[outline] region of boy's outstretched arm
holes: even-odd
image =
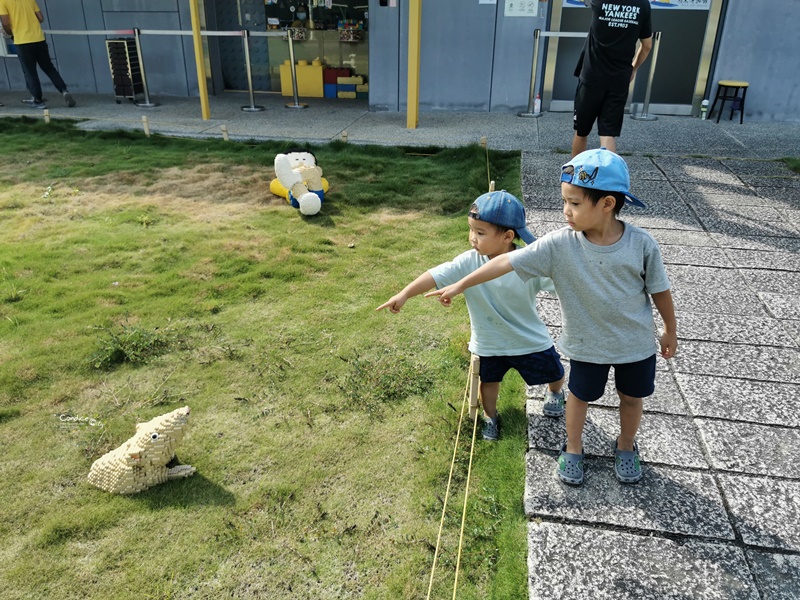
[[[409,284],[400,292],[389,299],[388,301],[376,308],[377,312],[387,307],[393,313],[398,313],[408,299],[414,296],[419,295],[436,286],[434,279],[428,271],[426,271]]]
[[[670,289],[652,295],[653,301],[664,323],[664,330],[661,336],[660,341],[661,353],[664,358],[672,358],[675,354],[678,345],[676,327],[676,321],[673,302]]]
[[[508,258],[508,253],[504,253],[494,258],[456,283],[428,293],[424,297],[430,297],[437,296],[440,302],[445,306],[450,306],[453,297],[461,293],[466,289],[491,280],[501,276],[513,270],[510,262]]]

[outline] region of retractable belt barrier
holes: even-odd
[[[205,37],[242,37],[250,104],[241,108],[243,112],[258,112],[263,111],[265,107],[255,105],[249,43],[250,37],[279,37],[288,39],[290,57],[294,105],[287,104],[287,107],[297,107],[304,108],[308,105],[301,105],[298,101],[296,74],[294,62],[294,53],[291,29],[271,32],[252,32],[248,30],[234,31],[201,31],[200,36]],[[140,36],[144,35],[177,36],[193,36],[193,32],[189,30],[155,30],[135,28],[131,29],[107,30],[44,30],[45,34],[51,35],[108,36],[135,36],[136,48],[140,66],[145,102],[135,103],[139,107],[146,108],[158,106],[150,101],[141,49]]]
[[[542,114],[541,110],[534,110],[535,97],[541,93],[538,87],[539,75],[538,60],[541,42],[541,38],[585,38],[588,33],[580,32],[540,31],[540,29],[534,29],[534,35],[530,87],[527,111],[518,113],[518,117],[539,118]],[[653,35],[654,40],[650,68],[643,107],[640,115],[631,115],[633,119],[652,121],[658,118],[648,113],[652,86],[661,36],[661,31],[656,31]],[[543,60],[542,79],[545,74],[547,61]]]

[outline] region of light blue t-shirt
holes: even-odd
[[[656,353],[655,328],[650,295],[671,289],[657,242],[643,229],[623,222],[624,231],[619,241],[609,246],[601,246],[589,242],[583,233],[566,227],[543,236],[524,248],[510,253],[509,259],[515,273],[523,280],[533,277],[552,277],[561,305],[563,326],[557,347],[570,359],[597,364],[622,364],[644,360]]]
[[[464,294],[470,318],[471,332],[469,351],[480,356],[513,356],[545,351],[554,345],[546,327],[536,312],[536,296],[541,291],[553,291],[552,282],[544,278],[531,278],[525,283],[515,273],[508,273],[496,279],[467,289]],[[452,260],[429,270],[438,289],[457,282],[486,263],[488,258],[471,249]]]

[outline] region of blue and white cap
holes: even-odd
[[[536,240],[535,236],[527,229],[525,210],[521,202],[513,195],[504,190],[485,193],[477,198],[470,209],[469,217],[514,230],[517,234],[526,244],[530,244]]]
[[[630,193],[630,177],[628,168],[625,160],[615,153],[603,148],[584,151],[562,166],[561,181],[581,187],[595,189],[607,192],[619,192],[624,194],[626,202],[641,208],[646,208],[645,204],[639,199]]]

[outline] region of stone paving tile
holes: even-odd
[[[725,183],[706,182],[696,181],[673,181],[672,183],[678,191],[684,194],[716,195],[732,197],[739,196],[751,196],[750,202],[757,205],[760,201],[756,195],[755,191],[741,183],[737,185]]]
[[[705,229],[711,233],[720,233],[732,235],[785,237],[800,235],[800,230],[791,223],[784,221],[759,221],[735,215],[728,215],[724,217],[705,216],[701,215],[697,217]]]
[[[536,221],[532,223],[529,222],[528,227],[531,232],[534,236],[539,237],[551,232],[563,228],[563,222],[543,221]]]
[[[682,312],[676,314],[678,326],[679,337],[686,339],[739,344],[770,346],[797,347],[793,337],[786,332],[779,320],[769,317],[763,317],[717,314],[705,314]]]
[[[563,202],[560,193],[560,188],[556,186],[550,188],[543,186],[537,189],[527,188],[524,193],[521,199],[527,211],[539,208],[550,209],[560,209]]]
[[[767,315],[766,310],[756,294],[744,288],[738,289],[686,289],[673,285],[672,294],[676,311],[714,314],[747,315]],[[668,273],[671,265],[667,266]]]
[[[746,175],[739,176],[744,184],[757,188],[767,187],[768,188],[800,188],[800,177],[795,175],[791,176],[782,176],[772,175],[768,176]]]
[[[733,215],[761,221],[771,221],[782,222],[786,219],[779,209],[773,205],[761,205],[735,204],[727,203],[723,204],[717,203],[698,203],[690,203],[695,212],[701,216],[724,218]]]
[[[757,189],[758,196],[765,200],[775,203],[779,208],[800,210],[800,188],[795,187],[789,188],[768,188],[762,187]]]
[[[780,294],[762,291],[758,293],[759,298],[763,301],[771,315],[779,319],[792,320],[800,320],[800,297],[793,295]]]
[[[800,321],[789,320],[782,321],[784,328],[787,332],[795,341],[800,346]]]
[[[686,265],[713,267],[731,268],[735,265],[728,256],[726,250],[718,248],[676,245],[661,245],[662,257],[665,264]]]
[[[752,580],[743,551],[737,547],[694,540],[678,542],[667,539],[599,529],[587,526],[531,522],[528,526],[529,600],[699,600],[759,600],[760,596]],[[581,557],[576,564],[576,553]]]
[[[560,207],[558,209],[541,207],[541,208],[526,209],[526,218],[528,223],[534,224],[539,221],[544,222],[551,222],[558,223],[561,227],[566,226],[566,221],[563,213]]]
[[[528,452],[526,460],[525,512],[529,518],[551,517],[668,533],[725,539],[735,539],[721,498],[711,475],[666,468],[645,466],[643,478],[637,485],[625,485],[616,480],[613,461],[587,460],[584,481],[581,486],[569,486],[559,481],[555,472],[557,463],[554,457],[534,450]]]
[[[717,242],[711,235],[706,232],[684,231],[660,230],[654,230],[650,232],[663,248],[666,245],[702,247],[709,247],[714,248],[718,246]]]
[[[711,460],[712,467],[723,470],[758,475],[770,475],[779,474],[783,476],[800,478],[797,467],[800,463],[800,429],[737,422],[701,419],[697,419],[696,423]]]
[[[800,411],[796,410],[800,402],[800,385],[778,382],[751,381],[744,379],[705,376],[692,373],[675,373],[675,380],[694,417],[705,417],[738,420],[769,425],[781,425],[789,427],[800,427]]]
[[[738,377],[754,380],[793,383],[800,383],[800,351],[793,348],[777,348],[764,346],[730,345],[723,343],[689,341],[683,340],[672,362],[676,372],[734,378]]]
[[[758,269],[742,269],[740,271],[747,284],[758,290],[768,290],[773,293],[782,294],[793,296],[800,296],[800,272],[780,272]]]
[[[652,158],[645,156],[623,156],[628,166],[632,183],[641,180],[654,180],[663,182],[667,179],[663,172],[655,165]]]
[[[559,301],[555,298],[540,295],[537,298],[537,312],[542,321],[548,325],[561,327],[562,323],[562,318]]]
[[[752,566],[752,570],[758,587],[761,591],[762,597],[767,600],[800,600],[800,556],[747,550],[748,561]]]
[[[743,288],[745,282],[741,275],[734,269],[722,269],[706,267],[667,265],[667,271],[674,290],[688,290],[699,289],[719,291]]]
[[[688,211],[683,212],[675,211],[671,214],[667,215],[627,215],[624,219],[632,224],[647,230],[665,229],[672,230],[697,231],[702,231],[703,227],[697,218]]]
[[[747,250],[729,249],[726,251],[736,267],[756,269],[789,271],[800,272],[800,254],[792,252],[784,252],[774,251],[768,252]]]
[[[795,225],[800,225],[800,209],[779,209],[779,212],[784,215],[788,220],[790,222]]]
[[[762,236],[732,236],[727,234],[711,233],[709,235],[718,246],[725,248],[732,248],[744,250],[774,251],[776,250],[790,252],[800,252],[800,237],[772,237],[766,238]]]
[[[796,175],[784,162],[773,160],[729,159],[719,161],[736,175],[767,176],[778,176],[791,177]]]
[[[643,417],[637,437],[643,463],[657,463],[689,468],[706,469],[708,465],[703,454],[693,425],[690,419],[680,416],[651,413],[647,413]],[[619,432],[619,411],[597,407],[590,407],[583,435],[584,451],[587,456],[613,457],[614,444]],[[543,416],[541,412],[541,402],[531,399],[528,403],[529,415],[528,441],[532,448],[557,452],[561,449],[565,439],[564,419]]]
[[[688,204],[699,209],[703,209],[705,207],[722,209],[727,206],[735,207],[739,208],[747,206],[754,207],[769,207],[776,208],[773,201],[767,199],[756,195],[750,189],[744,188],[740,191],[729,190],[724,193],[713,193],[713,190],[700,192],[683,190],[681,196]]]
[[[718,475],[734,526],[748,545],[796,551],[800,551],[800,529],[797,525],[800,520],[800,481],[781,480],[739,475],[729,475]]]
[[[673,182],[681,181],[688,182],[714,183],[738,186],[742,184],[741,180],[722,163],[715,159],[680,157],[654,157],[654,163],[666,174],[668,179]]]

